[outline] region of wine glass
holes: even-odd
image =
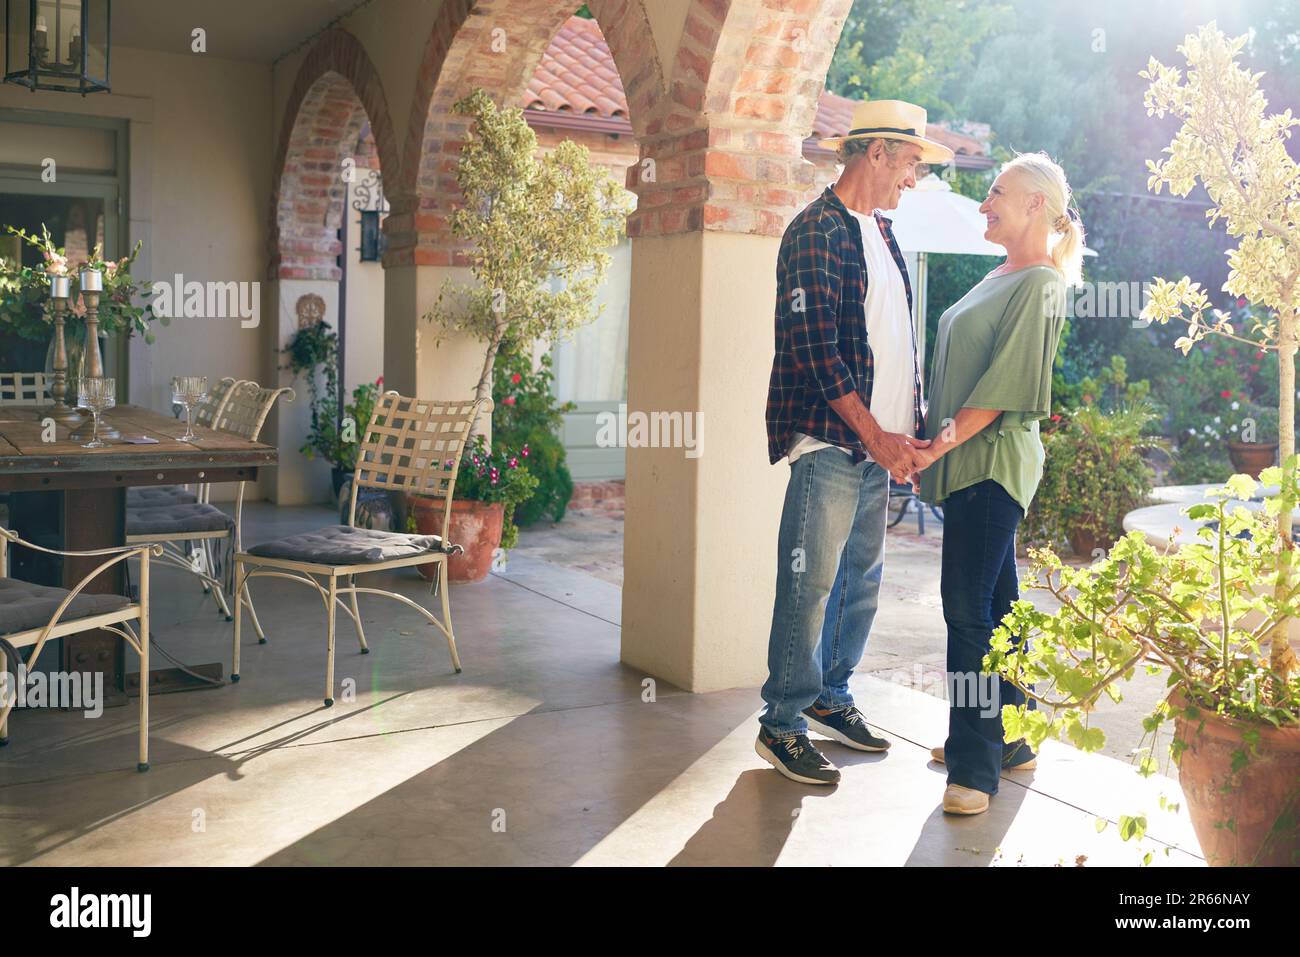
[[[107,445],[98,435],[101,413],[115,406],[115,394],[116,384],[114,378],[100,377],[82,377],[78,390],[78,405],[90,411],[93,417],[93,428],[91,441],[81,446],[88,449],[101,448]]]
[[[206,377],[198,376],[177,376],[172,379],[173,402],[182,406],[186,414],[186,433],[180,437],[181,441],[191,442],[197,438],[192,427],[192,411],[194,406],[206,398],[208,385]]]

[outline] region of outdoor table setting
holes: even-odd
[[[0,493],[9,493],[9,526],[25,540],[47,547],[71,550],[90,550],[123,545],[127,533],[127,488],[255,480],[259,468],[277,463],[276,447],[193,424],[190,414],[194,402],[206,391],[206,381],[196,377],[177,377],[173,396],[188,410],[185,421],[135,405],[114,405],[115,380],[101,376],[85,376],[78,383],[76,404],[91,411],[88,423],[62,402],[63,378],[57,372],[52,390],[56,403],[0,406]],[[90,632],[63,639],[62,657],[64,670],[103,671],[110,704],[124,701],[127,690],[124,646],[109,632]],[[57,558],[16,547],[13,561],[16,576],[33,583],[70,587],[95,568],[97,561],[87,558]],[[96,578],[86,590],[104,594],[126,594],[127,584],[124,562]],[[164,691],[191,684],[182,671],[155,674],[153,691]]]

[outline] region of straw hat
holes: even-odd
[[[851,129],[846,135],[819,140],[819,145],[826,149],[836,149],[845,140],[880,137],[912,143],[922,148],[921,163],[938,164],[951,162],[955,156],[953,150],[939,142],[926,138],[927,114],[924,108],[901,100],[869,100],[858,104],[854,110]]]

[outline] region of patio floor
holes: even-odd
[[[659,682],[652,701],[643,700],[643,676],[618,663],[620,589],[616,583],[536,556],[526,546],[484,584],[452,587],[452,605],[465,672],[452,674],[445,642],[399,604],[363,595],[361,607],[373,653],[362,657],[344,617],[339,630],[337,677],[355,681],[355,697],[323,709],[324,642],[320,600],[306,588],[277,580],[257,581],[256,600],[271,643],[245,642],[240,684],[152,698],[152,771],[134,771],[134,702],[89,723],[78,712],[21,712],[12,720],[12,743],[0,755],[0,864],[92,865],[425,864],[847,865],[1137,864],[1144,850],[1154,850],[1156,865],[1203,864],[1187,816],[1158,810],[1159,794],[1182,803],[1176,781],[1139,778],[1127,763],[1049,743],[1035,772],[1007,774],[989,813],[971,818],[947,818],[939,808],[945,777],[926,752],[943,739],[947,706],[936,697],[864,671],[854,682],[860,705],[895,746],[885,755],[861,754],[827,741],[827,752],[845,771],[838,788],[815,788],[788,782],[752,751],[760,702],[755,688],[693,695]],[[155,578],[154,628],[158,642],[187,662],[229,662],[230,627],[184,575],[166,569]],[[248,543],[334,521],[328,509],[253,506],[245,513]],[[1147,815],[1149,836],[1142,846],[1118,840],[1119,814]],[[427,585],[408,572],[390,576],[391,585],[412,598],[427,598]],[[893,602],[878,617],[882,637],[908,625]]]

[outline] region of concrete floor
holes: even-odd
[[[926,753],[945,736],[946,707],[941,700],[891,679],[912,668],[907,642],[924,616],[928,655],[943,649],[932,600],[915,581],[916,599],[882,603],[868,669],[854,680],[861,707],[895,746],[885,755],[861,754],[827,742],[827,752],[845,771],[836,789],[797,786],[770,769],[752,751],[760,702],[754,688],[694,696],[660,683],[647,693],[642,676],[618,663],[619,586],[589,573],[531,555],[526,541],[502,571],[479,585],[453,586],[452,604],[465,673],[453,675],[444,641],[399,604],[362,596],[362,609],[373,654],[361,657],[348,627],[340,625],[337,705],[323,709],[324,642],[319,599],[306,588],[275,580],[257,582],[256,598],[271,644],[245,643],[240,684],[152,698],[152,771],[134,771],[134,705],[110,710],[93,723],[69,711],[22,712],[12,720],[12,743],[0,755],[0,863],[106,865],[253,864],[1017,865],[1136,864],[1145,850],[1155,851],[1154,864],[1202,864],[1187,816],[1158,810],[1158,796],[1182,803],[1176,781],[1139,778],[1126,763],[1048,743],[1036,772],[1008,774],[989,814],[951,819],[939,810],[945,776]],[[154,626],[158,642],[188,662],[229,662],[230,627],[180,572],[162,571],[155,580]],[[248,543],[333,521],[327,509],[274,509],[259,504],[247,512],[245,538]],[[1140,847],[1114,833],[1121,813],[1147,815],[1149,835]],[[428,596],[414,571],[388,576],[390,584],[414,599]]]

